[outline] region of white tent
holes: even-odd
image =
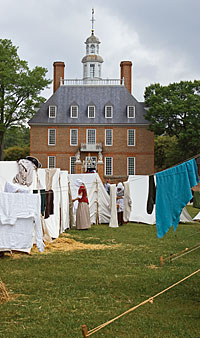
[[[128,179],[128,181],[130,185],[130,193],[132,202],[132,206],[130,218],[130,221],[135,222],[140,222],[148,224],[154,224],[156,223],[155,212],[155,206],[152,213],[153,214],[148,214],[146,210],[148,196],[149,182],[149,176],[145,175],[130,175]],[[188,212],[186,208],[185,207],[182,211],[180,218],[180,222],[192,222],[192,219]]]
[[[192,219],[195,221],[200,221],[200,212]]]
[[[72,199],[73,198],[77,197],[78,188],[75,184],[77,178],[81,179],[85,185],[87,190],[89,203],[91,224],[92,222],[93,224],[100,223],[109,223],[110,217],[110,211],[109,206],[110,198],[106,191],[100,178],[98,174],[96,173],[93,173],[89,174],[69,174],[68,176],[72,195]]]

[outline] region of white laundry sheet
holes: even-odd
[[[148,193],[149,187],[149,176],[145,175],[130,175],[128,179],[128,181],[130,185],[130,194],[132,202],[130,218],[130,221],[135,222],[139,222],[149,224],[155,224],[156,222],[155,211],[155,206],[154,206],[152,214],[148,214],[146,210],[147,206]],[[192,222],[192,219],[187,210],[185,206],[182,211],[180,218],[180,222]]]
[[[68,184],[68,171],[60,171],[60,198],[61,216],[61,222],[60,231],[63,232],[67,229],[69,228],[69,203]]]
[[[75,185],[76,179],[81,179],[86,187],[88,196],[90,213],[90,219],[92,224],[100,223],[109,223],[110,217],[110,211],[109,207],[110,201],[110,197],[106,191],[104,186],[98,174],[96,173],[92,173],[90,174],[69,174],[68,176],[70,184],[70,187],[73,199],[78,196],[78,187]],[[76,210],[76,206],[78,202],[74,202],[75,208],[74,213]]]
[[[24,240],[22,240],[21,249],[29,248],[29,245],[24,247],[24,241],[30,244],[32,248],[33,229],[34,231],[33,222],[34,219],[35,229],[36,244],[40,252],[44,250],[44,246],[42,238],[43,234],[40,216],[40,196],[31,194],[23,193],[14,193],[0,192],[0,231],[0,248],[4,248],[20,249],[20,243],[19,239],[22,239],[24,236]],[[32,226],[27,227],[27,239],[26,236],[26,221],[27,219],[27,224],[32,222]],[[32,231],[32,235],[31,241],[26,240],[30,237],[29,231]],[[16,244],[15,242],[14,237],[18,238]],[[18,225],[22,223],[22,228]],[[19,218],[22,221],[19,224]],[[7,234],[7,228],[9,229]],[[7,236],[7,242],[5,241]],[[2,238],[4,242],[1,242]],[[15,243],[17,247],[15,248]]]
[[[30,253],[33,243],[34,222],[33,217],[28,217],[30,218],[18,218],[15,223],[14,225],[8,224],[2,224],[0,221],[0,251],[12,251],[12,250],[25,252]]]

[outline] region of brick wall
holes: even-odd
[[[127,176],[127,157],[135,157],[135,173],[139,175],[146,175],[154,173],[154,137],[152,132],[148,131],[146,127],[113,127],[95,126],[90,129],[96,129],[96,143],[102,143],[103,152],[102,150],[103,157],[113,157],[113,172],[114,176],[112,179],[113,181],[126,180]],[[59,126],[55,127],[51,126],[31,126],[30,151],[31,155],[37,157],[41,162],[43,167],[48,167],[48,156],[56,156],[56,166],[64,170],[68,170],[70,173],[70,156],[74,156],[80,147],[80,143],[86,143],[86,131],[88,127]],[[48,146],[48,129],[50,128],[56,129],[56,146]],[[70,146],[70,129],[78,129],[78,146]],[[113,146],[105,146],[105,129],[113,129]],[[127,146],[127,129],[135,129],[135,146]],[[88,154],[84,152],[85,153],[81,153],[81,160],[83,160]],[[98,152],[94,153],[90,153],[91,156],[96,156],[98,159]]]

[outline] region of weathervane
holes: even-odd
[[[94,33],[94,20],[95,22],[94,15],[94,10],[92,7],[92,19],[89,21],[92,21],[92,31],[91,29],[92,32],[92,36]]]

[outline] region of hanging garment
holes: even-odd
[[[149,176],[149,189],[148,193],[147,208],[147,212],[148,214],[152,214],[154,207],[154,206],[156,199],[156,188],[154,179],[154,175],[150,175],[152,176]]]
[[[128,222],[130,218],[131,209],[132,203],[130,195],[130,189],[129,182],[124,182],[124,205],[123,218],[124,222]]]
[[[110,205],[111,215],[109,225],[109,227],[118,227],[117,211],[116,200],[116,186],[115,184],[111,184],[110,187]]]
[[[27,159],[19,159],[21,160],[17,161],[19,170],[18,174],[13,178],[13,183],[18,183],[22,185],[25,185],[29,187],[32,184],[33,180],[33,170],[37,168],[36,167],[35,164],[31,161]]]
[[[54,214],[54,193],[52,189],[52,185],[53,177],[55,174],[57,169],[45,169],[46,179],[45,177],[46,183],[46,198],[45,215],[45,219],[49,217],[49,216]]]
[[[193,202],[193,207],[195,208],[199,208],[200,210],[200,191],[194,191]]]
[[[156,197],[156,218],[157,234],[158,238],[162,238],[166,234],[172,225],[175,231],[178,225],[180,219],[180,215],[182,210],[185,206],[192,198],[191,188],[197,184],[199,180],[198,178],[197,167],[194,159],[183,163],[177,166],[155,174],[156,176],[156,184],[157,188]]]

